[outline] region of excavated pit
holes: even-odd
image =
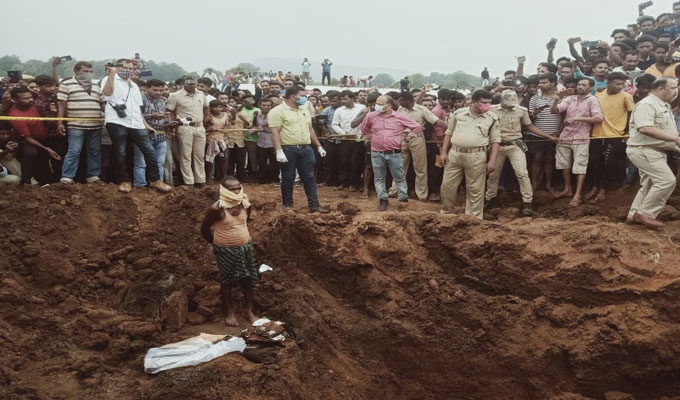
[[[258,283],[256,312],[286,322],[291,339],[263,364],[233,353],[199,366],[166,371],[152,377],[141,370],[145,350],[204,332],[238,334],[245,326],[227,329],[219,312],[217,271],[210,247],[201,240],[198,232],[203,213],[216,197],[215,187],[189,193],[180,189],[166,196],[140,189],[129,195],[118,194],[113,186],[87,187],[79,185],[0,190],[0,346],[6,361],[0,365],[0,397],[6,399],[185,399],[189,398],[306,399],[388,398],[403,399],[671,399],[680,394],[680,255],[680,224],[672,221],[662,231],[652,232],[617,222],[627,197],[601,211],[592,205],[579,215],[561,213],[559,204],[540,204],[538,219],[522,219],[498,209],[488,214],[503,223],[435,214],[436,205],[413,205],[406,211],[375,212],[375,202],[355,199],[323,189],[321,199],[339,211],[323,216],[279,211],[277,187],[246,186],[255,208],[250,230],[260,259],[275,268]],[[664,210],[665,219],[672,219],[674,208]],[[296,201],[305,202],[298,189]]]

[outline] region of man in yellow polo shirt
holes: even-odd
[[[586,180],[592,187],[591,191],[585,196],[586,200],[604,201],[607,187],[615,180],[616,170],[619,160],[624,159],[625,149],[625,143],[622,137],[628,129],[628,118],[635,105],[632,95],[623,91],[624,85],[630,77],[622,72],[612,72],[607,77],[607,89],[596,93],[596,97],[599,102],[603,117],[603,121],[593,126],[589,148],[589,156]]]
[[[283,102],[271,110],[267,117],[268,123],[272,133],[272,139],[276,153],[276,158],[281,167],[281,188],[283,209],[293,209],[293,188],[296,172],[301,178],[308,201],[309,212],[329,213],[328,209],[319,204],[315,179],[315,155],[310,143],[317,148],[321,157],[326,155],[312,127],[312,117],[308,109],[305,105],[307,98],[305,90],[298,86],[293,86],[286,89]]]
[[[669,52],[669,47],[663,43],[657,43],[654,47],[654,55],[656,62],[645,70],[645,74],[652,75],[657,78],[666,77],[676,78],[675,69],[680,63],[672,63],[672,56]]]

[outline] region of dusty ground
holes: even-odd
[[[676,193],[661,218],[670,221],[664,229],[653,231],[622,223],[634,191],[611,193],[607,202],[568,210],[567,199],[553,202],[545,193],[537,195],[537,217],[518,219],[519,201],[509,196],[511,207],[489,211],[485,223],[462,216],[437,215],[438,205],[412,202],[407,209],[376,213],[377,200],[322,187],[319,197],[335,211],[325,216],[307,214],[302,189],[296,188],[296,212],[281,212],[277,186],[246,186],[255,210],[251,231],[260,259],[276,269],[263,275],[257,289],[257,313],[285,321],[293,339],[262,364],[233,353],[203,365],[146,375],[141,364],[147,349],[205,332],[237,334],[245,327],[225,328],[219,310],[217,271],[210,248],[197,232],[205,209],[217,198],[216,187],[190,192],[181,189],[164,196],[141,188],[128,195],[118,193],[115,186],[87,187],[80,185],[41,188],[0,188],[0,354],[0,399],[184,399],[234,398],[257,399],[643,399],[680,398],[680,211],[680,194]]]

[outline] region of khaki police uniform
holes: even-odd
[[[647,217],[656,218],[675,188],[676,182],[675,177],[667,163],[666,151],[674,150],[676,146],[671,142],[662,141],[643,134],[638,131],[641,127],[652,126],[669,134],[678,135],[677,129],[670,105],[651,93],[636,105],[632,113],[630,121],[630,137],[627,143],[626,153],[631,162],[639,169],[641,186],[635,198],[629,211],[628,217],[631,218],[637,213]]]
[[[464,176],[466,181],[466,202],[465,213],[483,219],[484,194],[486,177],[487,149],[491,143],[501,143],[499,117],[491,111],[477,116],[472,116],[468,107],[455,111],[450,117],[446,135],[450,135],[451,145],[448,156],[449,160],[445,166],[441,190],[442,212],[453,212],[458,188]]]
[[[533,199],[533,193],[529,176],[525,152],[517,145],[517,141],[522,139],[522,127],[532,123],[529,117],[528,110],[524,107],[517,105],[511,108],[503,108],[500,104],[492,106],[491,110],[499,119],[500,132],[501,142],[497,159],[497,164],[495,170],[489,175],[485,197],[487,201],[497,197],[499,181],[506,158],[509,159],[519,183],[521,196],[524,203],[531,203]]]
[[[203,92],[196,90],[192,95],[182,89],[170,95],[166,103],[166,110],[175,112],[177,118],[191,118],[191,126],[178,126],[178,136],[174,139],[173,148],[177,146],[177,152],[180,162],[180,169],[183,181],[185,185],[191,185],[195,183],[201,184],[206,182],[205,168],[204,164],[205,160],[206,133],[202,123],[204,116],[204,109],[208,107],[206,96]]]
[[[428,198],[427,149],[426,140],[423,134],[415,138],[408,138],[409,131],[408,130],[403,133],[402,140],[401,153],[403,161],[404,171],[406,173],[412,161],[415,174],[415,193],[419,200],[424,201]],[[440,119],[428,109],[420,104],[415,104],[411,110],[401,107],[396,111],[420,124],[424,128],[426,122],[433,124]],[[392,196],[397,193],[397,187],[394,181],[389,192]]]

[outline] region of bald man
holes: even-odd
[[[388,194],[385,183],[385,179],[388,167],[398,189],[398,199],[401,205],[406,205],[408,201],[407,186],[401,154],[402,132],[409,128],[408,140],[422,136],[422,128],[419,123],[400,113],[394,112],[394,100],[389,97],[382,95],[376,100],[375,111],[367,114],[360,126],[361,131],[366,139],[371,141],[371,161],[374,174],[374,182],[379,203],[379,211],[386,211],[388,204]]]

